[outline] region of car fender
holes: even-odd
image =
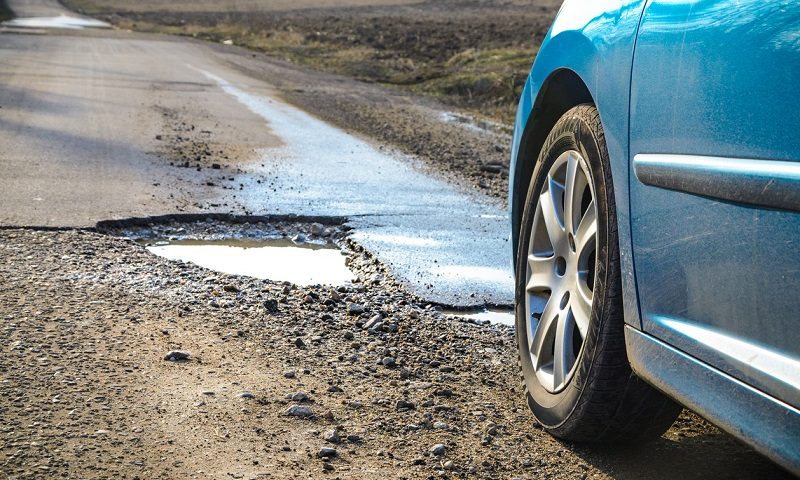
[[[517,113],[512,147],[509,188],[509,213],[512,226],[512,259],[516,254],[517,241],[523,205],[535,161],[544,138],[563,112],[576,105],[590,101],[595,104],[600,114],[611,164],[616,206],[623,285],[626,323],[641,329],[636,294],[632,255],[629,208],[629,153],[628,144],[631,71],[637,31],[646,0],[566,0],[542,44],[522,93]],[[582,86],[559,89],[558,81],[567,78],[578,78]]]

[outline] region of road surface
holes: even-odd
[[[93,226],[97,221],[170,214],[208,212],[346,217],[356,239],[383,261],[410,290],[429,301],[457,306],[512,303],[513,284],[510,271],[506,212],[487,197],[462,190],[417,168],[415,160],[335,128],[282,101],[268,82],[248,76],[233,64],[234,53],[175,38],[145,36],[109,30],[46,30],[38,27],[52,25],[48,17],[64,19],[67,14],[58,3],[39,0],[32,4],[16,1],[9,3],[15,11],[40,17],[24,23],[34,34],[21,34],[16,27],[1,36],[0,63],[0,138],[5,173],[0,180],[0,224],[11,225],[67,227]]]

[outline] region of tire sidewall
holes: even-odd
[[[614,202],[608,196],[605,183],[608,160],[601,132],[593,132],[591,125],[586,118],[588,112],[594,111],[594,106],[579,106],[568,111],[556,124],[547,139],[536,163],[527,194],[518,243],[516,273],[516,328],[520,361],[529,406],[540,424],[552,429],[567,427],[572,414],[579,402],[598,351],[598,340],[603,327],[607,288],[608,257],[608,226],[614,215],[609,216],[609,202]],[[528,352],[527,339],[525,292],[528,248],[537,201],[548,172],[559,155],[568,150],[577,150],[589,165],[591,179],[593,184],[598,215],[597,248],[597,264],[594,291],[594,299],[587,336],[577,360],[577,368],[567,386],[558,393],[550,393],[539,384]]]

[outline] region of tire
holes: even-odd
[[[555,437],[574,442],[625,441],[659,436],[669,428],[682,408],[634,375],[627,359],[624,338],[624,324],[616,213],[610,164],[598,111],[593,105],[583,104],[568,110],[555,125],[546,139],[536,163],[525,202],[518,245],[516,272],[516,328],[523,385],[528,405],[539,423]]]

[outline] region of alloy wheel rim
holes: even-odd
[[[597,244],[597,209],[594,189],[586,160],[574,149],[561,154],[550,168],[538,199],[529,241],[526,280],[526,326],[528,353],[539,383],[550,393],[558,393],[568,385],[574,373],[589,328],[593,299]]]

